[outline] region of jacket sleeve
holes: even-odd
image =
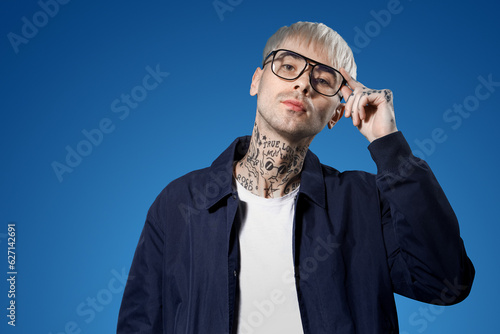
[[[467,255],[460,235],[458,221],[443,191],[426,162],[414,156],[401,132],[397,132],[371,142],[368,148],[377,166],[376,183],[381,197],[382,225],[389,269],[394,292],[404,296],[424,302],[442,305],[456,304],[466,298],[470,291],[475,273],[473,265]]]
[[[158,226],[150,209],[135,252],[123,296],[118,318],[117,331],[118,334],[138,333],[163,333],[162,314],[162,284],[163,252],[164,236],[161,230]]]

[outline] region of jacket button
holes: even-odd
[[[233,274],[236,278],[237,274],[237,271],[235,270],[234,269]]]

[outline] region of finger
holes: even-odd
[[[359,112],[359,117],[362,121],[363,120],[366,118],[366,112],[365,107],[368,103],[369,101],[369,97],[367,94],[363,94],[359,100],[358,99],[358,104],[357,108]]]
[[[350,118],[352,114],[353,104],[355,97],[354,93],[353,93],[349,96],[348,101],[345,105],[345,117]]]
[[[350,105],[352,104],[352,100],[350,103],[349,100],[351,97],[350,95],[347,99],[347,101],[344,105],[344,115],[346,118],[350,117],[351,110]]]
[[[352,110],[350,114],[350,117],[354,126],[357,126],[359,123],[359,116],[358,116],[359,114],[354,110]]]
[[[349,118],[347,117],[351,116],[351,110],[350,106],[352,103],[352,92],[351,95],[350,95],[345,98],[346,102],[344,104],[344,117]]]
[[[352,93],[353,90],[348,87],[347,85],[343,85],[342,87],[341,85],[341,93],[345,102],[347,102]]]
[[[354,103],[356,96],[356,91],[352,91],[350,95],[347,98],[345,108],[346,112],[345,113],[345,117],[351,117],[351,114],[353,110]]]
[[[340,68],[340,72],[346,80],[347,81],[347,85],[353,90],[359,87],[363,87],[363,85],[359,82],[354,79],[344,68]]]
[[[346,99],[346,103],[349,103],[350,100],[351,104],[354,97],[354,91],[350,90],[350,94],[348,95]]]
[[[359,118],[359,113],[358,113],[354,111],[353,111],[351,116],[352,120],[354,126],[358,126],[360,121]]]
[[[352,117],[353,121],[353,125],[357,127],[361,126],[362,122],[361,115],[362,114],[358,111],[354,112]]]
[[[353,124],[357,126],[358,125],[359,125],[360,116],[359,103],[360,100],[363,96],[362,92],[356,92],[352,107],[353,119]]]

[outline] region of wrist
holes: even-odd
[[[367,137],[370,143],[378,139],[380,139],[391,134],[398,132],[398,130],[395,125],[394,127],[378,134],[373,134],[369,137]]]

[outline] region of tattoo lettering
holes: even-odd
[[[274,140],[261,133],[255,123],[251,144],[245,157],[237,164],[241,168],[236,176],[237,180],[248,190],[250,191],[259,189],[259,184],[263,179],[266,186],[267,187],[263,189],[266,197],[273,197],[276,192],[284,187],[284,192],[288,193],[300,185],[300,174],[305,156],[309,147],[293,147],[286,143],[279,140]]]
[[[251,191],[253,190],[253,181],[251,178],[247,178],[243,176],[240,174],[238,174],[236,178],[237,178],[237,180],[246,190]]]

